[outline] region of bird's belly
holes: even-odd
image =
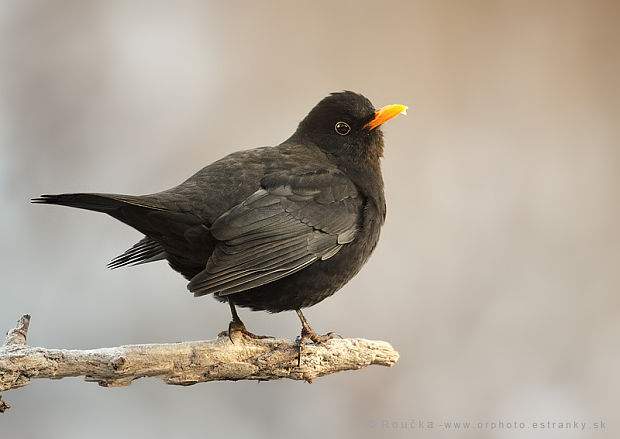
[[[303,308],[314,305],[335,293],[357,274],[374,249],[379,238],[380,224],[371,222],[365,229],[365,233],[361,231],[352,243],[344,245],[337,254],[326,260],[320,260],[297,272],[281,279],[262,286],[234,294],[230,296],[236,305],[250,308],[254,310],[265,310],[271,312],[278,312]],[[217,300],[226,301],[228,296],[216,296]]]

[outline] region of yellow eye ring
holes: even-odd
[[[348,134],[351,130],[350,126],[345,122],[340,121],[336,123],[334,128],[335,130],[338,134],[343,136]]]

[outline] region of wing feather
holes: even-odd
[[[221,295],[232,294],[260,286],[297,272],[317,260],[330,258],[338,252],[342,246],[354,240],[362,211],[363,201],[353,183],[338,170],[315,170],[300,175],[287,172],[271,173],[262,179],[262,187],[245,200],[216,219],[210,227],[211,234],[219,241],[209,259],[204,270],[192,278],[188,287],[195,295],[214,293]]]

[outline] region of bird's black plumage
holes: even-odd
[[[358,272],[376,246],[386,212],[380,161],[383,151],[383,138],[380,129],[375,127],[380,114],[363,95],[347,91],[330,95],[315,106],[288,140],[275,147],[266,147],[233,153],[207,166],[176,187],[152,195],[80,194],[45,195],[32,201],[39,203],[57,204],[103,212],[142,232],[146,237],[108,264],[111,268],[167,259],[171,267],[189,280],[188,289],[197,296],[212,294],[218,299],[256,310],[275,312],[295,310],[315,304],[337,291]]]

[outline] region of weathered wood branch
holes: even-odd
[[[86,381],[92,381],[106,387],[131,385],[132,380],[143,377],[159,377],[168,384],[189,385],[201,382],[221,380],[272,380],[286,378],[311,382],[314,378],[342,371],[359,369],[371,365],[393,366],[400,355],[386,342],[361,339],[332,339],[320,344],[305,344],[301,347],[294,341],[272,338],[256,339],[234,332],[232,342],[224,332],[215,340],[174,343],[133,345],[86,350],[52,349],[26,346],[26,338],[30,320],[30,315],[25,315],[19,320],[16,328],[8,332],[5,344],[0,349],[0,392],[28,385],[33,378],[46,378],[57,379],[76,376],[85,376]],[[0,399],[0,413],[10,407]]]

